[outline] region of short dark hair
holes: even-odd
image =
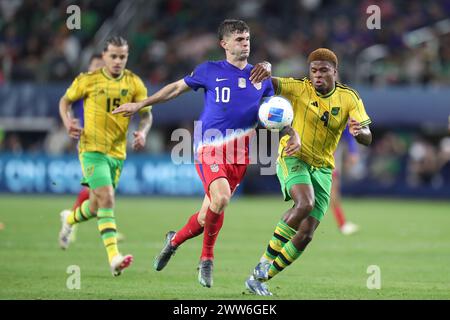
[[[93,53],[89,60],[89,64],[90,63],[95,59],[102,59],[102,55],[98,53],[95,53],[94,55]]]
[[[245,22],[241,20],[231,19],[230,19],[223,20],[218,29],[218,36],[219,40],[221,40],[227,35],[235,32],[240,33],[246,32],[250,32],[250,28],[249,27]]]
[[[307,61],[308,65],[309,64],[313,61],[326,61],[330,62],[336,69],[338,66],[338,59],[336,55],[332,50],[325,48],[318,48],[309,54]]]
[[[128,45],[127,40],[120,36],[112,36],[106,40],[105,45],[103,50],[104,52],[108,50],[108,46],[111,45],[119,47]]]

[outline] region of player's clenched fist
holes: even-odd
[[[132,144],[133,150],[137,151],[142,150],[145,146],[146,139],[145,135],[141,132],[140,131],[137,131],[133,132],[134,137],[133,146]]]
[[[74,139],[79,139],[82,132],[82,128],[80,127],[79,122],[77,119],[71,119],[69,123],[66,125],[66,129],[68,133],[69,136]]]
[[[349,130],[351,134],[355,137],[359,135],[361,132],[362,128],[360,123],[354,119],[352,118],[350,118],[349,123]]]

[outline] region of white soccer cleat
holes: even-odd
[[[263,296],[271,296],[273,295],[268,288],[267,283],[256,280],[253,275],[246,280],[245,285],[248,290],[253,294]]]
[[[68,248],[70,243],[71,233],[72,235],[73,227],[68,223],[67,222],[67,217],[71,214],[71,210],[63,210],[60,214],[61,222],[62,226],[59,235],[59,243],[60,247],[64,250]]]
[[[349,221],[347,221],[340,229],[341,233],[344,235],[351,235],[359,231],[359,226]]]
[[[117,255],[112,258],[111,265],[110,264],[112,274],[116,277],[117,276],[121,275],[121,274],[125,268],[129,267],[133,261],[133,256],[131,255],[126,255],[124,256],[120,254]]]
[[[71,242],[69,243],[73,243],[76,242],[77,236],[77,234],[78,224],[74,224],[73,226],[72,224],[72,231],[69,241]]]

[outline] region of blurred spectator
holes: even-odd
[[[318,47],[327,46],[337,52],[342,66],[341,75],[342,81],[353,84],[357,81],[378,85],[398,85],[413,84],[436,85],[450,83],[450,35],[439,33],[434,24],[450,17],[450,6],[448,0],[439,0],[428,3],[417,0],[366,0],[357,5],[352,1],[292,0],[277,2],[266,0],[238,1],[213,1],[158,0],[150,2],[136,2],[139,13],[125,32],[133,49],[127,66],[152,83],[163,84],[177,79],[189,73],[200,61],[222,57],[216,48],[217,39],[215,33],[218,22],[227,17],[243,17],[252,28],[252,61],[269,60],[281,75],[305,76],[304,62],[309,52]],[[0,1],[1,10],[0,23],[0,61],[2,65],[0,77],[8,81],[34,81],[69,80],[84,61],[79,53],[97,45],[93,42],[97,31],[108,18],[112,18],[119,0],[108,0],[102,1],[86,0],[79,3],[82,13],[81,30],[68,30],[65,25],[67,1],[46,0],[37,2],[30,0]],[[369,61],[371,72],[358,73],[358,65],[365,49],[381,44],[386,50],[375,59]],[[411,44],[405,42],[404,34],[427,26],[434,36],[423,43]],[[380,6],[382,29],[367,30],[366,21],[369,15],[366,11],[369,5]]]
[[[5,140],[4,147],[4,151],[9,152],[15,154],[20,154],[24,151],[21,140],[20,141],[19,135],[15,133],[12,133],[7,135]]]
[[[65,53],[65,48],[66,40],[62,35],[57,35],[52,41],[52,50],[46,52],[43,58],[43,62],[46,67],[45,68],[48,72],[46,78],[49,82],[56,81],[61,81],[70,78],[73,73],[71,66]]]
[[[4,131],[1,127],[0,130],[0,152],[3,151],[4,147],[5,132]]]
[[[410,186],[430,185],[436,182],[437,180],[439,168],[439,163],[437,153],[437,149],[429,142],[421,138],[416,138],[410,147],[409,152],[409,157],[407,166],[408,172],[408,182]]]
[[[393,185],[396,181],[397,177],[401,175],[402,167],[402,160],[406,153],[406,144],[400,137],[395,134],[388,132],[375,143],[371,151],[369,169],[369,173],[372,179],[379,182],[383,185]]]
[[[439,168],[442,181],[447,184],[450,185],[450,137],[444,137],[440,142],[438,156]]]
[[[66,153],[72,153],[77,150],[76,145],[77,141],[69,137],[65,128],[61,122],[57,127],[50,131],[47,135],[44,142],[44,148],[46,153],[52,155],[60,155]]]

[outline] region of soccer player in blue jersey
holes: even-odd
[[[245,22],[238,20],[225,20],[219,25],[218,33],[220,44],[225,51],[226,59],[221,61],[208,61],[197,66],[192,74],[168,85],[140,103],[127,103],[116,109],[113,113],[122,113],[126,116],[130,116],[147,105],[153,105],[172,99],[189,90],[204,89],[204,108],[198,123],[202,132],[194,137],[195,165],[206,192],[200,211],[191,216],[186,225],[177,232],[171,231],[167,233],[165,245],[155,260],[154,267],[158,271],[163,269],[177,248],[185,241],[203,233],[203,246],[200,261],[198,279],[202,286],[210,287],[214,284],[212,275],[215,243],[223,223],[224,211],[245,173],[249,162],[249,142],[257,123],[257,117],[260,101],[264,96],[272,96],[274,92],[271,81],[267,80],[257,83],[252,82],[263,63],[254,68],[247,60],[250,53],[250,30]],[[285,131],[291,136],[286,149],[287,153],[292,154],[299,149],[300,142],[298,135],[289,126]]]

